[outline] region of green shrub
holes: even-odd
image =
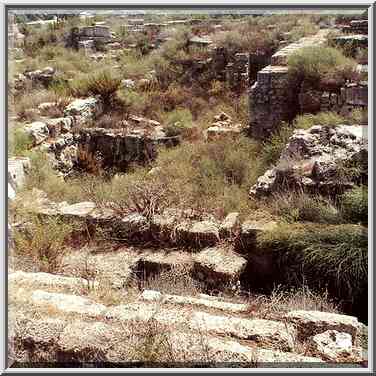
[[[348,224],[344,225],[288,224],[281,224],[272,231],[264,232],[258,236],[258,246],[275,254],[278,269],[281,273],[280,277],[287,283],[293,283],[306,281],[309,287],[328,288],[331,293],[343,300],[353,302],[359,302],[366,297],[368,281],[368,238],[366,229],[361,226]]]
[[[58,175],[56,171],[52,167],[50,161],[45,153],[32,151],[34,152],[27,153],[31,160],[31,167],[29,172],[26,177],[26,182],[24,190],[30,190],[33,188],[37,188],[45,192],[51,200],[58,202],[65,201],[72,203],[86,200],[84,188],[87,183],[87,180],[91,177],[84,176],[80,179],[76,181],[65,182],[62,177]],[[97,182],[97,186],[99,187],[99,182]]]
[[[61,264],[62,258],[64,255],[64,244],[73,229],[72,224],[68,224],[57,218],[41,218],[33,215],[27,226],[27,231],[23,230],[15,231],[14,237],[15,247],[15,252],[19,254],[20,256],[25,255],[32,257],[32,258],[41,271],[52,273],[57,271]],[[26,218],[23,215],[23,220]]]
[[[117,91],[119,88],[121,83],[121,79],[108,70],[103,70],[98,72],[97,72],[90,75],[86,75],[76,79],[70,90],[73,96],[84,97],[91,96],[89,95],[99,96],[103,102],[106,109],[109,109],[114,103],[117,98]]]
[[[299,115],[294,119],[293,124],[294,128],[304,129],[308,129],[315,125],[322,125],[332,127],[339,125],[345,124],[349,125],[360,124],[364,124],[366,121],[366,112],[360,109],[356,109],[350,113],[346,116],[339,115],[335,112],[320,112],[316,114],[309,114]]]
[[[288,223],[308,221],[306,222],[324,223],[335,224],[341,223],[341,217],[334,203],[330,201],[330,200],[318,195],[311,195],[301,192],[292,192],[275,196],[271,202],[271,206],[277,216],[279,216]]]
[[[192,115],[189,110],[185,109],[177,109],[165,115],[165,121],[167,125],[164,129],[167,136],[174,136],[181,135],[185,136],[188,130],[192,128]]]
[[[356,187],[349,191],[343,194],[340,198],[339,203],[342,214],[345,219],[350,222],[355,223],[368,224],[368,187],[364,186],[359,186],[361,187]]]
[[[318,87],[323,80],[333,79],[340,85],[344,84],[346,80],[352,78],[354,75],[355,61],[346,57],[337,49],[329,47],[314,46],[312,47],[305,47],[292,54],[288,59],[288,71],[290,79],[290,82],[303,82],[314,87]]]
[[[283,123],[279,130],[272,135],[269,141],[264,143],[262,152],[261,157],[264,168],[265,169],[269,167],[277,162],[281,154],[293,132],[294,128],[284,123]]]
[[[18,128],[13,131],[15,132],[11,132],[10,136],[11,136],[9,144],[9,151],[10,155],[19,156],[25,156],[30,148],[33,146],[33,142],[30,136],[31,135],[26,134],[23,130]]]

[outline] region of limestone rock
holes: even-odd
[[[83,123],[89,120],[95,118],[93,117],[102,114],[103,108],[101,102],[96,98],[90,97],[85,99],[76,99],[65,108],[64,113],[64,117],[70,116],[74,116],[76,120],[77,118],[79,123]]]
[[[158,291],[148,290],[144,290],[141,296],[142,299],[148,301],[157,301],[165,303],[178,304],[182,305],[203,306],[209,308],[235,313],[240,312],[246,312],[249,308],[249,304],[244,304],[228,302],[224,301],[219,298],[207,295],[201,294],[197,297],[181,296],[177,295],[163,294]]]
[[[325,360],[330,361],[343,361],[352,356],[352,336],[348,333],[339,332],[335,330],[328,330],[323,333],[318,334],[314,336],[310,339],[310,348],[312,353],[317,354]]]
[[[75,362],[96,362],[107,361],[106,354],[109,349],[116,343],[115,339],[118,334],[116,329],[109,325],[102,322],[89,322],[77,321],[67,325],[57,341],[57,345],[59,350],[59,355],[60,361],[70,362],[74,361]]]
[[[21,188],[25,182],[26,176],[31,167],[31,163],[30,158],[26,157],[14,157],[8,159],[8,175],[9,183],[14,190]]]
[[[39,145],[49,137],[49,131],[47,125],[43,122],[39,121],[28,124],[24,126],[24,131],[31,136],[33,141],[34,145]]]
[[[229,213],[222,222],[219,229],[220,235],[221,238],[225,238],[234,235],[236,230],[239,225],[239,213],[235,212],[231,213]]]
[[[315,191],[335,192],[340,189],[352,187],[355,182],[349,179],[339,179],[341,164],[346,163],[356,163],[364,165],[367,161],[368,150],[366,137],[367,131],[367,126],[355,125],[341,125],[331,128],[325,126],[317,125],[305,130],[295,130],[288,143],[281,155],[277,166],[268,171],[258,179],[256,183],[250,190],[250,197],[260,197],[269,195],[275,192],[296,188]]]
[[[293,336],[295,335],[295,331],[293,327],[287,326],[283,323],[274,321],[258,319],[253,320],[234,317],[216,316],[203,312],[194,312],[190,325],[192,329],[201,330],[218,334],[229,335],[236,338],[251,340],[261,344],[266,347],[274,345],[289,351],[293,346]]]
[[[194,262],[192,274],[196,278],[202,281],[212,288],[219,288],[223,285],[233,287],[237,285],[240,275],[245,268],[247,263],[247,260],[234,252],[231,249],[222,247],[207,248],[194,256]]]
[[[50,307],[62,313],[73,313],[85,315],[90,316],[98,316],[104,313],[106,307],[101,304],[96,303],[90,299],[75,295],[70,295],[58,293],[51,293],[40,290],[35,290],[32,294],[31,299],[34,304],[38,306],[42,306],[46,308]]]
[[[256,240],[258,235],[265,231],[269,231],[276,227],[277,222],[273,221],[263,221],[247,220],[242,223],[240,237],[240,241],[243,248],[251,247],[256,245]]]
[[[219,229],[217,224],[208,220],[203,221],[195,222],[190,226],[182,231],[185,238],[188,243],[199,246],[208,246],[216,244],[219,240]],[[182,227],[179,228],[182,229]]]
[[[361,333],[361,325],[356,317],[332,313],[317,311],[306,311],[300,310],[298,311],[291,311],[285,315],[285,319],[289,322],[294,324],[297,328],[299,337],[303,339],[322,333],[328,330],[335,330],[339,332],[347,333],[352,336],[352,343],[356,346],[358,345],[359,337]]]
[[[88,288],[88,283],[86,279],[80,278],[69,277],[47,273],[29,273],[21,271],[15,271],[17,272],[10,273],[8,277],[8,281],[10,286],[23,286],[41,288],[39,289],[48,288],[54,288],[60,291],[68,290],[72,291],[76,291],[77,289]],[[93,287],[98,285],[98,283],[94,281]]]
[[[46,119],[46,123],[50,133],[52,137],[57,137],[60,133],[69,132],[70,132],[73,125],[73,117],[59,117],[61,118]]]

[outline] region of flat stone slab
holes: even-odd
[[[247,260],[241,256],[235,253],[232,249],[224,247],[214,247],[205,249],[197,254],[194,255],[194,262],[192,274],[197,279],[205,281],[208,285],[217,286],[232,284],[237,282],[242,272],[245,268],[247,263]]]
[[[17,287],[26,286],[30,288],[52,288],[60,290],[66,290],[73,291],[84,288],[88,288],[88,281],[82,278],[70,277],[59,275],[41,272],[37,273],[31,273],[20,271],[16,271],[8,275],[8,279],[9,285]],[[90,287],[97,287],[99,283],[94,282],[90,284]]]
[[[190,322],[191,329],[231,336],[236,338],[254,341],[261,344],[266,347],[275,345],[288,350],[293,347],[293,339],[296,333],[294,328],[291,326],[287,326],[282,322],[258,319],[245,319],[236,317],[220,316],[216,316],[203,312],[194,312],[193,316]]]
[[[146,301],[157,301],[163,303],[169,303],[173,304],[184,305],[201,306],[220,310],[234,313],[245,312],[249,310],[249,304],[243,304],[228,302],[220,300],[215,297],[210,296],[202,294],[198,297],[182,296],[177,295],[163,294],[158,291],[146,290],[142,293],[141,298]]]
[[[107,252],[95,253],[76,251],[70,253],[64,256],[62,261],[63,267],[60,269],[62,273],[74,276],[83,276],[87,275],[90,281],[90,285],[95,284],[103,285],[108,285],[116,289],[123,288],[129,284],[132,279],[132,275],[140,257],[137,253],[132,252],[132,250],[124,250],[114,251],[108,250]]]
[[[106,307],[91,300],[77,295],[72,295],[57,293],[51,293],[40,290],[37,290],[32,293],[31,298],[32,302],[36,305],[41,306],[44,308],[50,307],[62,313],[72,313],[85,315],[90,316],[98,316],[104,313],[106,309]]]

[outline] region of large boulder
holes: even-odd
[[[359,178],[350,176],[343,178],[342,169],[344,165],[353,163],[364,166],[367,162],[368,151],[367,142],[367,126],[355,125],[340,125],[333,127],[316,125],[306,130],[295,130],[288,143],[281,155],[276,167],[274,167],[261,176],[249,192],[251,197],[259,197],[266,196],[278,191],[289,190],[298,188],[313,191],[337,192],[352,186]]]

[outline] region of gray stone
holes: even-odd
[[[39,145],[49,137],[49,131],[47,125],[43,122],[39,121],[29,124],[25,125],[23,129],[24,129],[25,132],[31,136],[33,141],[34,145]]]

